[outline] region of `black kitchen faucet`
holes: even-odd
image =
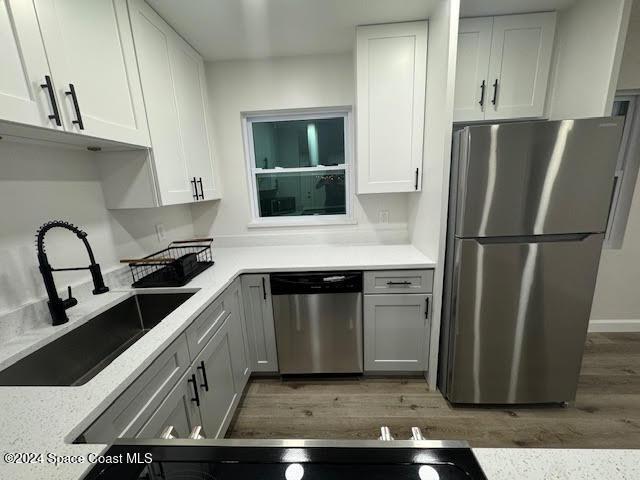
[[[53,271],[66,271],[89,270],[93,280],[94,287],[93,294],[95,295],[107,292],[109,288],[105,286],[100,267],[96,262],[91,248],[87,238],[87,233],[70,223],[62,220],[55,220],[43,224],[38,230],[36,235],[37,253],[39,264],[39,269],[43,277],[49,299],[48,305],[52,318],[52,323],[54,326],[63,324],[69,321],[66,312],[67,309],[77,304],[77,299],[71,296],[71,286],[67,287],[69,295],[67,299],[63,300],[58,295],[53,276]],[[49,263],[44,245],[44,237],[49,230],[56,227],[65,228],[75,233],[78,238],[82,240],[88,252],[90,263],[89,267],[76,267],[53,269]]]

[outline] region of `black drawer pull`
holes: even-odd
[[[195,178],[194,176],[190,182],[192,184],[194,191],[194,192],[193,196],[194,200],[198,200],[199,198],[197,186],[196,176]]]
[[[410,285],[413,283],[409,281],[389,281],[388,280],[387,285]]]
[[[493,95],[492,102],[490,102],[494,105],[496,105],[498,89],[498,79],[496,79],[493,85],[494,90]]]
[[[484,79],[480,87],[481,89],[481,97],[479,103],[479,104],[482,108],[484,105],[485,93],[486,87],[486,83]]]
[[[41,87],[47,89],[48,95],[49,95],[53,113],[47,116],[49,119],[54,120],[57,126],[62,126],[59,112],[51,79],[50,75],[45,75],[45,83],[40,85]]]
[[[200,199],[204,200],[204,194],[202,178],[200,176],[197,183],[200,185]],[[197,187],[196,189],[196,194],[197,192]]]
[[[190,400],[196,402],[196,404],[199,408],[200,404],[200,400],[199,396],[197,382],[195,373],[190,376],[192,377],[188,379],[188,382],[193,384],[194,393],[194,397]]]
[[[262,282],[263,298],[266,302],[267,297],[266,292],[265,279],[266,278],[262,277]]]
[[[69,84],[69,91],[65,91],[65,95],[71,95],[73,103],[76,116],[76,120],[71,121],[73,124],[77,124],[80,130],[84,130],[84,126],[81,114],[77,97],[75,89],[73,84]]]
[[[208,381],[207,378],[205,365],[204,361],[201,361],[199,366],[196,368],[202,371],[202,375],[204,383],[200,385],[200,386],[205,388],[205,391],[209,391]]]

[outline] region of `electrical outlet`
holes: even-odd
[[[162,242],[166,240],[166,233],[165,229],[164,224],[160,223],[155,225],[156,235],[157,233],[157,238],[159,242]]]
[[[385,224],[389,223],[389,211],[385,210],[380,210],[379,213],[379,223],[381,223]]]

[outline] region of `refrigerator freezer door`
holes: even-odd
[[[561,241],[526,243],[486,243],[481,239],[455,239],[454,289],[449,335],[452,346],[449,350],[449,364],[446,396],[452,403],[481,403],[496,404],[560,402],[574,400],[604,234],[594,234],[581,237],[569,236]]]
[[[456,237],[480,237],[588,232],[601,232],[605,230],[614,179],[614,172],[622,130],[621,116],[590,119],[517,123],[486,126],[468,127],[463,131],[458,180]]]

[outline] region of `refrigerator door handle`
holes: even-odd
[[[562,234],[532,235],[522,236],[489,237],[475,237],[474,239],[481,244],[513,244],[536,243],[574,242],[582,241],[597,232],[590,232],[588,233]]]

